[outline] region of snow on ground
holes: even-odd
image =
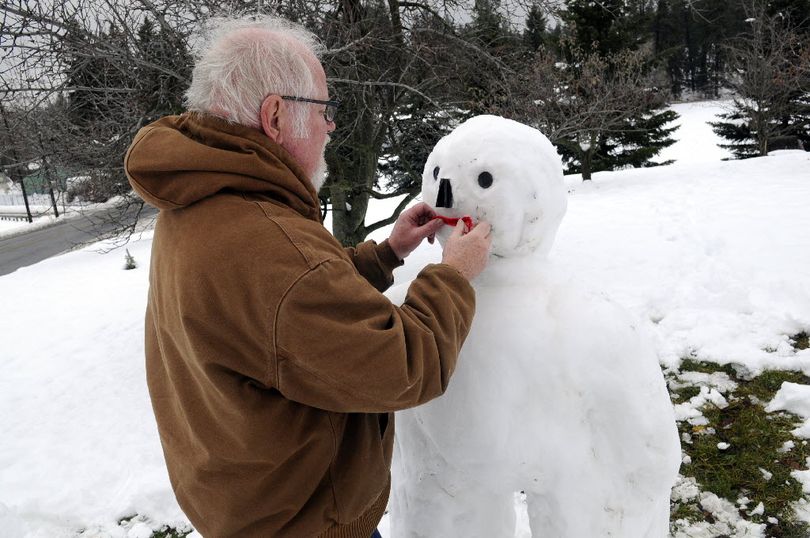
[[[792,432],[797,437],[806,439],[810,438],[810,386],[786,382],[782,386],[773,399],[766,407],[767,412],[779,411],[782,410],[790,412],[804,419],[804,424]],[[810,491],[810,482],[808,482],[807,487]]]
[[[124,272],[124,253],[120,249],[102,255],[88,248],[54,258],[0,277],[0,362],[4,373],[0,381],[0,535],[10,538],[87,536],[140,538],[165,524],[182,527],[185,519],[172,497],[144,381],[142,337],[151,237],[148,233],[127,246],[140,267]],[[791,350],[786,337],[810,329],[810,173],[810,153],[778,152],[772,156],[744,161],[690,163],[683,160],[673,166],[597,174],[590,185],[569,178],[569,209],[551,255],[652,326],[663,363],[674,367],[683,356],[744,363],[752,372],[774,368],[795,368],[810,374],[810,352]],[[423,262],[440,258],[440,249],[424,244],[396,274],[399,281],[412,277]],[[716,400],[731,382],[720,374],[688,380],[706,387],[699,397]],[[722,502],[689,486],[688,480],[681,485],[681,496],[702,496],[720,512],[728,511]],[[374,206],[369,220],[386,217],[395,200]],[[756,528],[735,520],[729,523],[757,536]],[[525,518],[519,518],[518,536],[529,537]],[[137,514],[143,518],[119,524],[120,519]],[[696,527],[694,536],[711,536],[702,531]],[[387,535],[386,518],[379,528]]]
[[[655,158],[655,162],[665,162],[669,160],[674,160],[679,163],[691,163],[714,162],[732,157],[731,152],[718,146],[724,141],[713,132],[708,122],[720,121],[716,114],[724,112],[726,107],[731,106],[731,100],[720,101],[701,101],[672,104],[669,108],[678,113],[680,118],[667,127],[680,126],[673,136],[676,140],[675,144],[663,149],[661,153]]]
[[[10,236],[18,234],[22,231],[29,231],[46,227],[58,221],[52,214],[47,214],[51,208],[41,207],[31,207],[33,222],[14,220],[6,220],[0,219],[0,239]],[[7,212],[25,212],[25,207],[9,206],[1,206]]]

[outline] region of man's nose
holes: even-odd
[[[336,128],[336,124],[334,120],[330,121],[327,121],[327,133],[329,133],[333,132]]]

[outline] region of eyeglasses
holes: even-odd
[[[320,100],[301,97],[293,96],[280,96],[284,100],[289,100],[299,102],[318,104],[326,107],[323,112],[323,116],[327,122],[333,122],[338,108],[341,102],[334,100]]]

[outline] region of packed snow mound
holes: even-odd
[[[428,160],[422,196],[442,214],[492,221],[494,249],[487,268],[473,283],[476,290],[476,315],[446,394],[431,403],[399,414],[393,483],[391,531],[394,537],[507,538],[515,535],[514,493],[525,492],[532,535],[538,537],[579,538],[586,536],[663,537],[668,533],[670,491],[680,464],[680,448],[674,414],[651,340],[619,306],[570,278],[568,268],[551,262],[546,256],[565,211],[566,195],[559,157],[545,137],[534,129],[500,118],[487,116],[471,119],[440,141]],[[389,297],[402,299],[396,289]]]

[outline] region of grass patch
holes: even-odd
[[[701,521],[705,519],[705,516],[703,512],[696,504],[686,503],[678,503],[676,509],[670,513],[670,521],[673,522],[680,519],[684,519],[690,521]]]
[[[167,526],[163,526],[159,530],[152,532],[150,538],[184,538],[191,534],[192,530],[181,530]],[[125,517],[119,520],[118,523],[119,527],[127,527],[127,524],[136,519],[142,520],[137,514]]]
[[[723,372],[729,375],[733,379],[737,377],[737,372],[732,364],[719,365],[719,364],[695,360],[690,358],[686,358],[682,360],[679,370],[682,372],[689,371],[699,372],[709,374],[719,372]]]
[[[767,524],[767,535],[775,537],[810,536],[810,527],[796,519],[790,504],[803,497],[801,484],[789,475],[792,470],[806,469],[806,457],[810,456],[810,446],[792,437],[791,430],[801,423],[799,417],[786,413],[766,413],[764,408],[785,381],[810,385],[810,378],[798,372],[768,371],[750,380],[740,379],[730,364],[723,366],[686,359],[681,366],[681,372],[690,370],[707,373],[726,372],[738,385],[736,392],[726,395],[729,404],[724,410],[710,404],[701,409],[709,424],[704,428],[695,428],[687,422],[678,423],[681,431],[691,435],[691,443],[683,443],[683,449],[691,457],[691,463],[682,467],[682,474],[695,477],[702,490],[713,492],[735,504],[743,495],[751,500],[747,507],[748,512],[762,502],[765,508],[765,514],[749,516],[741,509],[741,516],[750,521]],[[704,519],[685,508],[683,513],[689,520]],[[787,441],[794,441],[795,447],[788,451],[779,451]],[[720,450],[717,445],[722,442],[730,444],[726,450]],[[775,517],[780,521],[775,525],[768,522],[767,517]],[[773,475],[768,480],[760,469],[764,469]]]
[[[182,531],[169,527],[164,527],[158,531],[154,532],[150,538],[184,538],[190,534],[191,534],[191,531]]]
[[[810,385],[810,377],[799,372],[787,371],[766,371],[746,385],[741,386],[744,391],[747,390],[748,394],[752,394],[766,403],[773,398],[784,382],[790,382],[800,384]]]
[[[793,343],[793,347],[797,350],[805,350],[810,348],[810,337],[807,332],[802,332],[790,338]]]
[[[688,385],[675,390],[670,390],[671,395],[674,403],[682,403],[687,401],[696,396],[700,393],[700,386]]]

